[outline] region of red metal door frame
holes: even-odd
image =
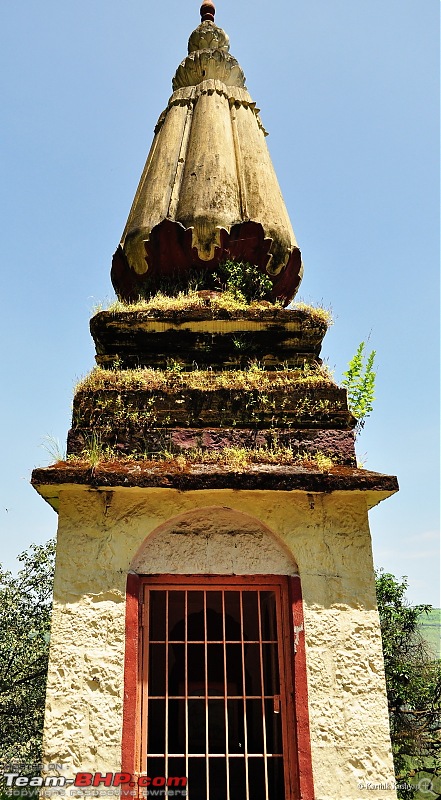
[[[287,703],[284,748],[290,778],[287,784],[287,800],[314,800],[309,723],[306,660],[302,596],[299,577],[271,576],[256,575],[250,576],[177,575],[143,576],[129,574],[127,580],[126,605],[126,631],[124,677],[124,695],[122,745],[122,771],[135,775],[140,773],[141,741],[142,689],[140,677],[142,673],[142,644],[140,640],[143,586],[147,584],[173,587],[188,586],[239,586],[251,588],[275,586],[280,587],[283,622],[283,648],[286,671],[285,679]],[[286,734],[292,728],[293,736]]]

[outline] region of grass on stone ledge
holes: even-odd
[[[242,471],[254,465],[294,466],[312,469],[325,472],[338,464],[335,460],[321,452],[313,453],[294,453],[291,447],[257,448],[225,448],[218,450],[191,449],[185,452],[173,453],[166,450],[156,454],[135,454],[128,456],[118,454],[109,447],[102,447],[99,454],[95,440],[90,450],[87,446],[81,455],[69,456],[66,462],[58,462],[55,466],[70,465],[90,468],[93,472],[99,466],[115,469],[131,467],[136,470],[164,468],[168,471],[185,472],[198,465],[206,465],[223,467],[235,471]]]
[[[303,311],[308,314],[314,322],[325,324],[327,328],[331,327],[333,324],[333,317],[331,311],[321,306],[315,306],[299,301],[290,306],[293,310]]]
[[[202,296],[198,291],[190,289],[186,292],[180,292],[173,296],[160,292],[147,299],[142,299],[133,303],[125,303],[119,300],[112,301],[107,307],[100,304],[94,308],[94,314],[104,310],[111,313],[138,312],[149,312],[153,315],[159,312],[174,312],[204,308],[210,308],[215,314],[217,310],[231,312],[248,310],[253,311],[282,310],[282,306],[279,302],[273,303],[258,300],[248,303],[241,294],[228,291]],[[333,323],[331,312],[323,307],[310,305],[303,302],[298,302],[290,306],[290,310],[297,310],[302,311],[309,315],[312,322],[330,327]]]
[[[267,371],[257,362],[252,362],[246,370],[224,370],[219,372],[195,369],[185,372],[177,362],[170,361],[168,368],[164,370],[151,368],[123,369],[107,369],[95,366],[88,375],[79,381],[74,392],[107,390],[126,391],[135,390],[156,391],[171,389],[181,389],[213,391],[218,389],[271,391],[298,387],[325,388],[335,384],[332,373],[326,365],[318,364],[312,367],[307,364],[301,369],[282,369]]]
[[[127,303],[117,300],[111,303],[106,310],[112,313],[145,311],[154,313],[159,312],[189,310],[208,307],[214,310],[239,311],[251,308],[257,310],[271,308],[281,308],[280,304],[274,304],[256,301],[252,303],[248,303],[238,295],[227,291],[209,296],[202,296],[195,290],[190,290],[186,292],[180,292],[175,295],[168,295],[160,291],[148,299],[141,299],[133,303]]]

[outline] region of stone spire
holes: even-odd
[[[244,72],[229,51],[229,37],[214,23],[215,7],[209,0],[201,5],[201,23],[189,38],[187,56],[178,67],[172,81],[173,93],[156,126],[154,138],[120,244],[113,259],[112,280],[116,292],[122,299],[131,300],[154,291],[166,281],[184,283],[195,272],[211,271],[226,258],[255,264],[273,280],[271,299],[287,304],[295,295],[302,276],[301,256],[265,141],[266,132],[260,119],[259,110],[246,89]]]

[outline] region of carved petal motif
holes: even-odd
[[[191,35],[188,44],[188,53],[203,50],[220,50],[229,51],[229,36],[221,28],[208,21],[201,23]]]
[[[199,257],[197,248],[193,246],[193,228],[185,228],[181,223],[166,219],[152,229],[149,239],[145,241],[146,261],[148,265],[148,271],[142,275],[137,274],[130,266],[120,246],[116,252],[113,259],[111,276],[113,285],[119,297],[127,302],[136,300],[146,287],[150,293],[158,288],[162,279],[179,280],[193,270],[200,272],[213,271],[218,264],[227,259],[252,263],[268,274],[268,266],[272,257],[270,251],[272,240],[266,237],[261,224],[253,221],[242,222],[232,226],[230,232],[221,228],[218,236],[220,244],[214,251],[214,257],[209,261],[204,261]],[[301,254],[299,248],[293,248],[287,263],[276,276],[270,275],[273,282],[272,299],[287,305],[294,296],[302,276]]]
[[[222,50],[204,50],[190,53],[177,69],[173,82],[173,91],[186,86],[194,86],[209,79],[215,79],[219,80],[227,86],[245,87],[245,76],[240,66],[235,58],[228,53]]]

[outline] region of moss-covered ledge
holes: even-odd
[[[196,464],[182,466],[178,458],[173,461],[156,462],[120,460],[101,464],[94,468],[85,463],[61,462],[46,468],[38,468],[33,471],[31,482],[37,492],[56,509],[60,490],[69,486],[82,486],[94,489],[107,489],[117,487],[136,488],[171,488],[183,491],[214,489],[293,491],[313,493],[326,493],[340,491],[359,491],[365,494],[368,509],[399,490],[397,477],[361,469],[342,466],[337,466],[324,470],[302,466],[267,464],[251,464],[242,469],[226,465]]]
[[[284,308],[278,303],[274,303],[264,300],[247,301],[228,291],[223,292],[206,290],[199,291],[191,290],[172,295],[159,292],[147,299],[142,299],[137,302],[127,303],[117,300],[113,302],[106,308],[99,306],[95,309],[94,317],[100,318],[100,316],[117,318],[121,321],[136,318],[141,321],[147,318],[160,318],[179,322],[191,320],[195,321],[203,319],[252,319],[258,321],[269,321],[274,320],[286,322],[296,320],[304,325],[325,330],[333,324],[332,314],[329,310],[319,306],[315,306],[299,301],[289,308]]]

